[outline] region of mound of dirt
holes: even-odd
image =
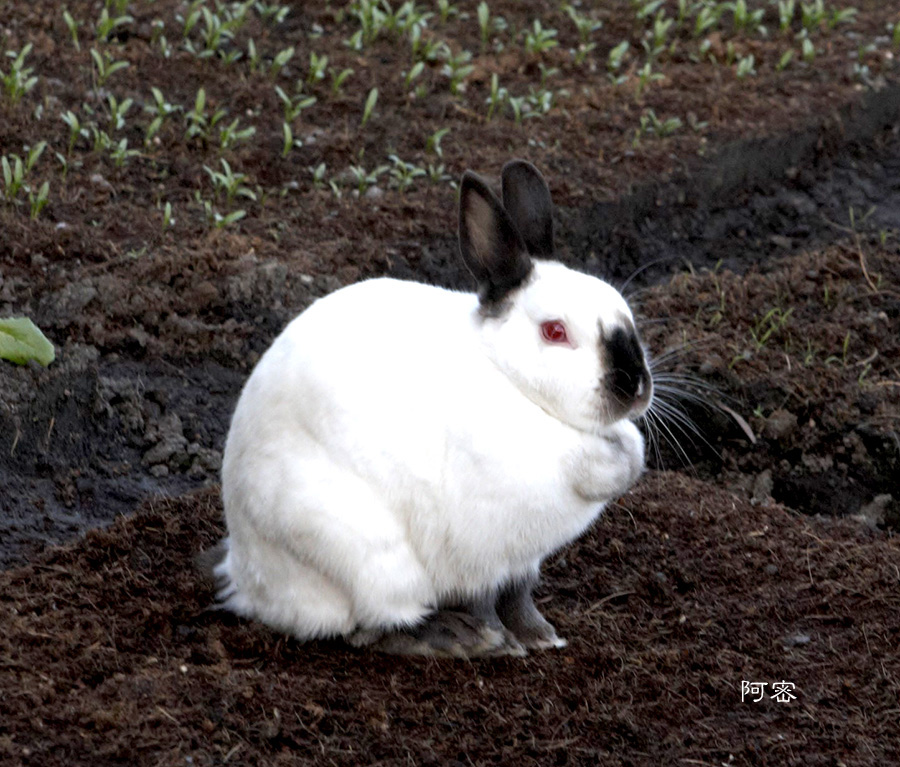
[[[456,662],[378,656],[332,643],[299,644],[260,626],[208,610],[212,594],[193,566],[194,556],[221,534],[219,499],[215,491],[149,504],[134,516],[0,576],[0,604],[5,628],[0,639],[0,757],[6,763],[49,767],[85,764],[435,764],[624,764],[873,765],[900,760],[894,712],[900,687],[898,584],[900,546],[855,523],[801,517],[778,504],[757,505],[677,473],[654,473],[601,520],[584,539],[548,563],[540,603],[569,644],[564,650],[531,654],[528,658]]]

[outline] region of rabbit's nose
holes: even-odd
[[[615,329],[605,340],[606,383],[613,396],[623,405],[630,405],[632,401],[643,396],[647,387],[649,376],[640,344],[634,331],[620,327]]]

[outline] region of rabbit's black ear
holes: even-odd
[[[549,258],[553,256],[553,230],[552,207],[550,192],[545,180],[535,166],[525,160],[513,160],[505,165],[502,170],[502,191],[503,205],[521,236],[529,253],[534,256],[542,258]]]
[[[478,284],[480,301],[484,305],[498,304],[513,290],[521,286],[531,273],[533,266],[525,244],[503,205],[482,179],[471,171],[466,171],[462,178],[460,189],[459,228],[459,245],[463,260],[474,276]]]

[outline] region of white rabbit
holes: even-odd
[[[542,175],[528,162],[514,160],[502,169],[502,203],[479,176],[466,171],[460,186],[459,238],[461,255],[478,282],[479,295],[386,278],[358,282],[317,301],[287,326],[256,366],[239,399],[224,452],[222,486],[228,533],[216,568],[223,607],[304,639],[334,636],[389,652],[465,656],[525,653],[526,648],[564,646],[530,597],[543,559],[581,534],[605,507],[633,484],[644,468],[644,441],[634,422],[651,404],[652,382],[628,305],[611,285],[553,262],[551,196]]]

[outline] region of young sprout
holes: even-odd
[[[110,112],[110,131],[120,130],[126,126],[125,116],[133,104],[133,100],[129,98],[124,99],[120,104],[114,95],[108,95],[108,101]]]
[[[300,148],[303,146],[303,142],[299,139],[294,138],[291,126],[286,120],[282,125],[283,139],[282,158],[286,158],[292,149],[296,148]]]
[[[624,40],[608,52],[607,62],[608,78],[617,85],[623,83],[626,77],[618,75],[623,63],[625,55],[630,47],[629,41]]]
[[[220,127],[219,132],[219,145],[222,150],[226,151],[238,143],[248,141],[256,134],[256,128],[252,126],[244,128],[239,128],[239,118],[235,118],[230,124]]]
[[[659,119],[653,109],[647,109],[640,117],[640,134],[652,135],[663,138],[671,135],[682,127],[682,121],[676,117],[669,118],[665,120]]]
[[[789,33],[795,13],[796,5],[796,0],[778,0],[779,29],[784,34]]]
[[[133,22],[133,17],[126,15],[115,17],[111,17],[108,12],[107,8],[104,8],[96,24],[96,33],[98,41],[103,42],[108,42],[110,36],[117,28]]]
[[[783,53],[775,67],[776,71],[780,72],[787,68],[794,55],[794,49],[788,49]]]
[[[365,102],[361,121],[360,128],[364,128],[370,118],[377,103],[379,92],[377,88],[371,88]]]
[[[274,26],[282,24],[290,11],[290,6],[282,6],[276,3],[268,4],[264,2],[254,2],[254,8],[264,22]]]
[[[602,28],[602,22],[588,17],[580,15],[573,5],[565,4],[562,9],[568,16],[575,25],[578,33],[580,45],[585,45],[589,44],[591,35],[596,31]]]
[[[765,29],[762,25],[762,21],[765,11],[763,8],[752,10],[748,8],[746,0],[734,0],[730,5],[732,12],[732,19],[733,29],[737,32],[751,33],[760,30],[765,34]]]
[[[212,181],[215,197],[218,201],[220,194],[224,193],[226,207],[230,208],[236,197],[243,197],[256,202],[256,194],[243,183],[246,178],[246,174],[233,171],[230,165],[225,159],[221,157],[220,162],[222,171],[215,171],[204,164],[203,168]]]
[[[171,104],[166,101],[160,89],[151,85],[151,93],[155,104],[145,106],[145,111],[154,115],[153,119],[146,129],[145,141],[146,145],[150,143],[162,127],[166,119],[173,114],[181,110],[180,106]]]
[[[396,155],[390,155],[389,158],[392,163],[390,174],[392,181],[392,185],[402,192],[409,188],[414,182],[415,179],[427,175],[425,170],[411,163],[405,162]]]
[[[749,54],[748,56],[742,57],[738,60],[736,75],[738,79],[742,79],[749,75],[756,75],[755,64],[755,58],[753,54]]]
[[[413,81],[421,75],[425,68],[424,62],[418,61],[412,66],[408,72],[401,73],[404,75],[404,84],[407,91],[412,88]]]
[[[206,100],[205,89],[201,87],[197,93],[193,109],[185,114],[185,120],[188,126],[185,135],[187,139],[198,137],[205,141],[209,140],[210,132],[226,115],[225,109],[220,109],[208,117],[205,110]]]
[[[28,195],[30,210],[30,219],[36,220],[48,202],[49,198],[49,181],[45,180],[36,193],[29,188]]]
[[[477,6],[477,15],[480,33],[481,43],[481,48],[482,54],[486,50],[490,39],[491,28],[490,19],[491,21],[489,5],[483,0]]]
[[[96,79],[98,87],[103,87],[112,75],[129,67],[130,63],[126,61],[115,61],[109,51],[104,50],[102,54],[95,48],[91,48],[90,54],[94,64]]]
[[[458,95],[465,90],[465,80],[474,70],[474,66],[469,63],[472,58],[472,54],[468,51],[462,51],[455,56],[448,50],[441,73],[450,79],[450,90],[452,94]]]
[[[310,51],[310,66],[306,81],[307,85],[311,86],[321,81],[325,78],[329,58],[325,55],[319,56],[314,51]]]
[[[12,104],[17,104],[23,96],[32,90],[38,81],[37,77],[32,75],[33,68],[25,66],[25,60],[33,47],[32,43],[28,43],[17,53],[13,51],[7,51],[6,56],[12,60],[8,74],[0,67],[0,79],[6,96]]]
[[[350,68],[345,68],[339,72],[333,68],[329,68],[329,71],[331,79],[331,92],[333,96],[337,96],[341,94],[344,85],[347,80],[354,72],[354,70]]]
[[[487,119],[491,120],[497,110],[501,109],[506,102],[509,96],[507,89],[499,85],[499,79],[497,74],[493,73],[491,79],[491,85],[490,94],[486,100],[488,107]]]
[[[128,142],[127,138],[123,138],[111,148],[110,155],[114,162],[115,167],[120,168],[124,166],[131,157],[137,156],[141,153],[135,149],[128,149]]]
[[[356,191],[359,196],[363,196],[368,189],[376,184],[378,177],[388,170],[388,166],[384,165],[376,167],[372,171],[368,171],[361,165],[351,165],[348,170],[355,180],[357,185]]]
[[[459,11],[456,5],[455,5],[448,0],[437,0],[438,12],[439,18],[442,24],[446,24],[452,16],[459,16]]]
[[[544,29],[539,20],[535,19],[533,22],[532,29],[526,31],[524,44],[526,52],[530,54],[540,54],[557,46],[559,42],[556,40],[557,30],[553,29]]]
[[[441,128],[437,130],[426,139],[426,152],[435,154],[439,157],[443,157],[443,151],[441,145],[442,139],[450,132],[451,128]]]
[[[282,103],[284,112],[284,120],[288,123],[293,123],[303,110],[315,104],[317,100],[315,96],[306,96],[299,92],[295,97],[289,97],[280,86],[275,86],[275,91]]]
[[[78,29],[81,25],[81,22],[76,22],[69,12],[67,8],[64,8],[62,12],[63,19],[68,29],[72,43],[76,51],[81,51],[78,33]]]
[[[172,204],[167,201],[163,208],[162,229],[164,233],[175,225],[175,220],[173,217]]]
[[[653,71],[651,62],[647,61],[643,67],[637,72],[636,97],[638,97],[649,87],[650,83],[664,79],[664,75]]]
[[[277,53],[273,59],[273,61],[269,68],[269,74],[273,79],[278,77],[283,69],[295,54],[295,47],[291,46]]]

